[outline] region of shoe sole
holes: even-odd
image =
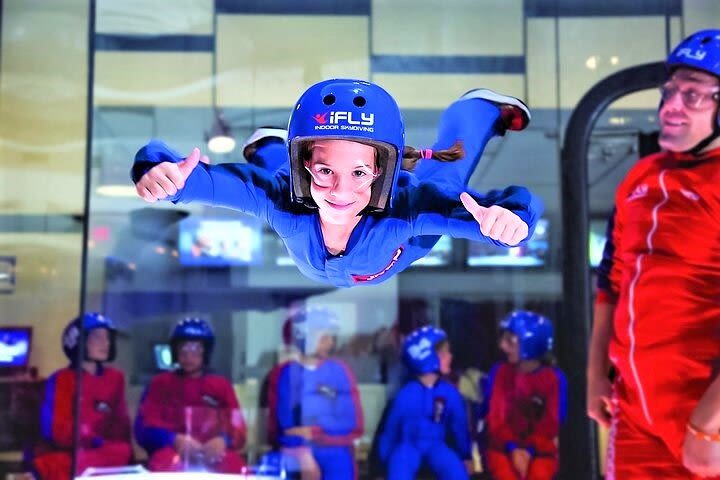
[[[529,123],[531,116],[529,109],[525,103],[514,97],[500,94],[489,89],[480,88],[478,89],[474,89],[467,92],[460,97],[460,100],[471,99],[475,98],[482,99],[501,105],[512,105],[521,109],[527,117]]]
[[[282,139],[283,141],[287,141],[287,130],[279,128],[267,127],[262,127],[255,130],[252,135],[248,138],[242,146],[243,150],[249,145],[258,141],[264,138],[271,137],[276,137]]]

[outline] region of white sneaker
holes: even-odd
[[[243,145],[243,149],[252,144],[262,139],[270,137],[276,137],[286,141],[288,136],[287,130],[279,127],[260,127],[254,131],[252,135],[245,141]]]
[[[499,106],[501,114],[501,120],[505,130],[520,131],[527,127],[531,119],[531,115],[529,109],[525,103],[519,99],[511,96],[500,94],[489,89],[483,88],[477,88],[469,91],[460,97],[461,100],[477,98],[489,101]]]

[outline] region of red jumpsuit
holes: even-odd
[[[217,473],[240,473],[245,465],[237,450],[245,444],[246,427],[239,404],[231,383],[223,376],[212,374],[205,374],[197,378],[186,377],[176,372],[164,372],[154,377],[143,395],[136,424],[136,436],[140,445],[147,450],[150,455],[148,466],[151,471],[183,471],[187,466],[185,459],[180,458],[173,445],[176,434],[188,434],[202,444],[217,436],[225,438],[227,449],[223,458],[214,465],[204,465]]]
[[[124,374],[119,370],[105,366],[95,375],[83,371],[79,417],[79,442],[76,473],[80,475],[87,467],[103,467],[127,465],[131,460],[130,424],[125,394],[125,383]],[[40,478],[46,480],[65,480],[70,479],[72,456],[74,422],[73,403],[76,387],[76,371],[69,367],[57,371],[48,378],[41,413],[41,423],[43,442],[36,447],[34,455],[34,466]]]
[[[614,412],[608,450],[608,479],[681,479],[695,478],[681,466],[681,451],[687,423],[691,413],[715,376],[720,354],[720,149],[715,149],[698,159],[685,154],[663,152],[643,158],[632,168],[616,192],[614,222],[603,262],[599,270],[597,302],[615,304],[614,331],[608,354],[619,375],[614,387]]]
[[[563,375],[555,367],[543,366],[531,372],[521,372],[516,365],[501,361],[490,371],[486,395],[490,398],[487,418],[488,440],[487,463],[488,469],[495,480],[549,480],[553,478],[558,468],[558,455],[557,440],[561,418],[565,407],[565,384]],[[527,476],[523,479],[519,476],[512,463],[509,453],[516,448],[528,449],[532,455]]]

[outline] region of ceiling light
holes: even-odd
[[[234,139],[230,136],[226,135],[216,135],[209,138],[208,143],[208,149],[215,153],[222,154],[231,152],[235,147],[236,143]]]
[[[206,134],[206,138],[209,151],[220,154],[228,153],[234,150],[236,143],[231,134],[231,130],[229,125],[225,120],[221,110],[216,108],[215,119],[210,132]]]

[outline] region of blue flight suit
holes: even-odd
[[[463,399],[456,387],[443,379],[438,379],[434,386],[428,387],[416,379],[412,379],[397,393],[379,438],[379,455],[387,467],[387,480],[413,480],[422,463],[426,464],[437,476],[441,480],[460,480],[467,479],[468,475],[463,461],[472,458],[467,416]],[[452,436],[453,448],[446,443],[448,431]]]
[[[346,480],[356,478],[353,445],[354,440],[362,435],[364,426],[362,409],[354,376],[342,361],[335,359],[325,359],[312,368],[294,360],[284,365],[277,381],[277,391],[270,394],[277,404],[271,406],[271,411],[276,412],[276,417],[269,421],[275,421],[279,444],[283,447],[309,446],[322,473],[323,480]],[[285,434],[286,429],[299,426],[313,426],[313,440],[307,440],[302,437]]]
[[[178,203],[196,202],[238,210],[264,219],[282,239],[291,257],[304,275],[314,280],[338,287],[349,287],[362,284],[378,284],[397,274],[428,253],[442,235],[507,246],[483,235],[478,224],[460,202],[459,194],[466,190],[483,206],[499,205],[512,211],[528,224],[531,235],[543,209],[542,202],[524,187],[511,186],[503,190],[494,190],[484,195],[468,190],[467,183],[489,139],[504,132],[499,129],[499,108],[493,103],[480,99],[466,99],[453,102],[444,113],[441,120],[435,150],[448,148],[461,139],[466,154],[464,158],[448,164],[428,159],[420,163],[416,173],[401,171],[394,189],[392,205],[381,214],[366,214],[354,229],[343,254],[333,255],[325,249],[317,210],[291,202],[288,166],[273,172],[248,164],[198,165],[188,178],[184,188],[166,199]],[[185,159],[160,141],[153,140],[137,152],[131,174],[135,183],[152,167],[161,162],[179,162]]]

